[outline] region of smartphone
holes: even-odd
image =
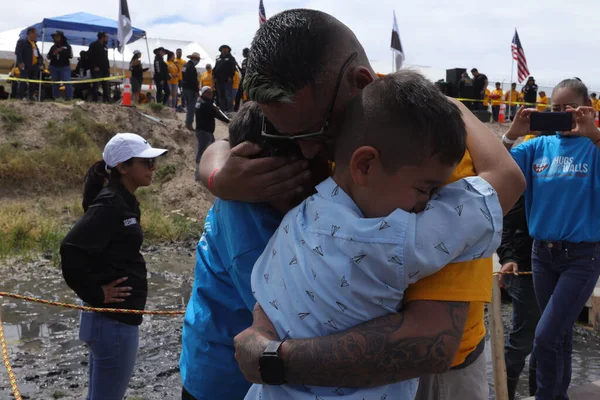
[[[548,131],[557,132],[570,131],[573,129],[572,125],[573,121],[573,114],[568,112],[537,112],[530,114],[530,131]]]

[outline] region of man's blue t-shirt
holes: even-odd
[[[530,234],[535,240],[552,241],[586,242],[600,242],[600,236],[600,161],[600,151],[589,138],[554,135],[534,138],[512,149],[511,154],[523,172],[527,181],[527,188],[525,192],[526,212]]]
[[[234,357],[233,339],[239,333],[250,326],[253,320],[252,311],[256,302],[251,289],[251,275],[254,264],[264,250],[268,242],[278,227],[283,216],[266,204],[225,201],[217,199],[207,215],[203,234],[197,247],[194,285],[185,315],[182,336],[182,353],[180,359],[180,367],[183,385],[188,392],[198,400],[227,399],[243,399],[251,384],[245,380]]]

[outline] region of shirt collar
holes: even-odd
[[[331,201],[349,208],[356,213],[362,217],[364,216],[362,212],[350,196],[337,184],[333,178],[330,177],[318,185],[317,185],[316,189],[319,196],[328,201]]]

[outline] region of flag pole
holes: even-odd
[[[511,46],[511,61],[512,59],[511,66],[511,75],[509,91],[509,101],[513,102],[512,101],[512,87],[514,68],[514,57],[512,51],[512,44]],[[511,112],[512,108],[512,104],[510,104],[509,107],[509,111],[508,115],[510,120],[512,117]],[[515,34],[516,32],[516,26],[515,28]]]

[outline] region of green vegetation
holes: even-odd
[[[166,165],[160,165],[154,174],[154,181],[158,183],[164,183],[169,181],[173,179],[175,175],[177,170],[176,166],[172,164]]]
[[[165,108],[165,107],[162,103],[152,102],[153,103],[149,103],[148,105],[151,110],[156,113],[161,113]]]
[[[25,121],[25,116],[15,109],[7,105],[0,105],[0,119],[3,123],[4,127],[8,132],[14,130],[17,126]]]

